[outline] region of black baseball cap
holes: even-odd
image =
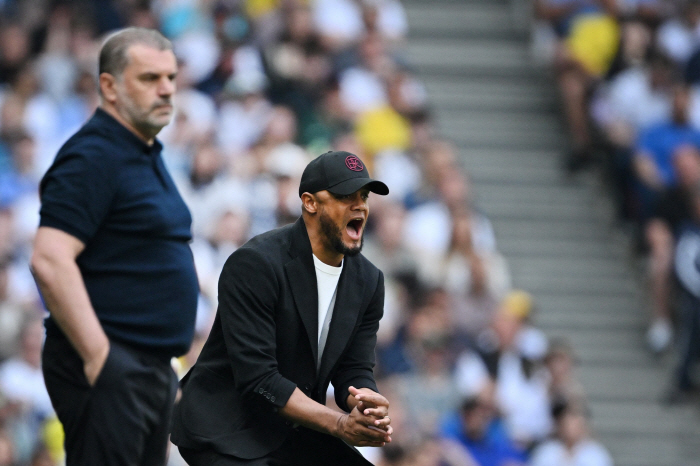
[[[330,151],[321,155],[309,163],[303,171],[299,188],[299,197],[305,192],[314,193],[325,190],[338,195],[349,195],[363,188],[380,195],[386,195],[390,192],[388,188],[383,182],[369,178],[369,173],[365,165],[356,155],[343,151]]]

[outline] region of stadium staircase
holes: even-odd
[[[639,261],[632,258],[629,238],[615,224],[610,202],[597,174],[587,173],[570,179],[561,168],[562,155],[567,146],[554,81],[546,66],[537,65],[531,57],[529,35],[530,14],[526,0],[404,0],[410,24],[407,57],[426,86],[440,133],[458,144],[461,161],[471,177],[479,206],[493,220],[499,248],[509,261],[515,286],[530,291],[536,298],[535,323],[551,337],[563,337],[571,341],[579,362],[577,370],[589,397],[594,433],[610,450],[617,466],[679,466],[700,465],[700,406],[694,405],[665,406],[659,400],[669,385],[674,355],[655,359],[645,348],[644,334],[649,310]]]

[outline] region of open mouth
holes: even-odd
[[[361,237],[362,230],[364,222],[363,218],[356,218],[349,221],[346,227],[346,230],[350,238],[354,240],[359,240]]]

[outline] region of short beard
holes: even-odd
[[[157,105],[168,104],[172,104],[172,100],[158,102],[148,109],[143,109],[138,106],[127,92],[118,92],[125,112],[127,113],[132,125],[138,130],[144,134],[152,135],[154,137],[166,126],[170,123],[172,116],[165,123],[156,119],[150,115]]]
[[[322,211],[319,217],[319,220],[321,231],[325,239],[326,245],[336,252],[337,252],[345,256],[356,256],[361,252],[364,241],[364,235],[361,237],[360,246],[350,248],[345,245],[342,240],[342,232],[335,223],[331,220],[329,216]]]

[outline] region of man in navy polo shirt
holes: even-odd
[[[154,137],[172,118],[177,66],[170,42],[156,31],[130,27],[109,37],[101,48],[99,68],[100,106],[92,118],[62,147],[40,185],[42,207],[31,266],[51,316],[46,321],[47,336],[43,354],[43,369],[48,392],[66,435],[67,465],[165,465],[170,418],[178,383],[169,360],[188,351],[193,335],[198,288],[192,255],[188,243],[191,239],[191,216],[163,164],[160,153],[162,146]]]

